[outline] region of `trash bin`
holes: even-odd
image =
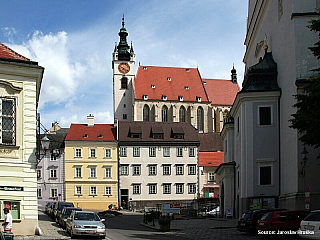
[[[13,240],[14,238],[14,236],[12,232],[1,232],[3,231],[0,232],[1,240]]]

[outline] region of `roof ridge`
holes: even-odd
[[[0,42],[0,45],[5,48],[5,49],[9,51],[15,55],[16,55],[21,58],[23,58],[23,60],[27,60],[30,61],[32,60],[18,53],[4,44]]]

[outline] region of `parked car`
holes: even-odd
[[[49,214],[49,212],[50,212],[52,208],[53,202],[48,202],[47,204],[46,202],[45,209],[46,214],[50,215]]]
[[[310,212],[308,216],[307,216],[302,220],[300,224],[300,228],[301,232],[299,232],[299,236],[303,238],[314,239],[320,239],[320,210],[317,210]]]
[[[218,205],[217,207],[208,212],[205,213],[213,216],[219,216],[220,214],[220,208]]]
[[[103,238],[104,239],[106,235],[106,231],[104,223],[105,219],[100,219],[98,215],[96,213],[88,211],[72,211],[72,212],[69,218],[67,218],[66,225],[66,231],[70,234],[71,238],[73,238],[78,235],[79,236],[86,236]]]
[[[286,210],[287,209],[260,209],[256,210],[250,210],[246,212],[244,212],[238,221],[238,225],[237,227],[238,231],[245,232],[247,232],[251,234],[256,234],[257,232],[256,228],[257,224],[257,222],[265,213],[270,212]]]
[[[309,214],[309,211],[303,210],[295,210],[293,211],[278,211],[266,213],[258,220],[257,228],[258,234],[260,230],[261,231],[274,231],[274,234],[280,235],[284,235],[283,237],[285,237],[286,233],[281,233],[281,231],[287,231],[289,230],[296,231],[298,230],[300,226],[300,222]]]
[[[70,216],[71,212],[75,210],[76,211],[80,211],[83,209],[79,208],[69,207],[64,207],[61,212],[62,213],[58,213],[56,218],[57,218],[59,225],[64,229],[65,229],[66,223],[67,218]]]
[[[51,214],[53,219],[57,222],[57,216],[60,212],[61,214],[62,209],[65,207],[74,207],[74,204],[71,202],[64,202],[58,201],[60,202],[56,202],[54,206],[53,214]]]

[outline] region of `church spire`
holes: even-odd
[[[233,67],[231,71],[231,79],[232,83],[238,84],[237,83],[237,75],[235,67],[234,69],[234,65],[233,63]]]
[[[120,41],[117,47],[118,51],[118,59],[121,60],[130,60],[130,48],[127,42],[127,38],[128,34],[126,29],[125,27],[125,23],[124,16],[123,14],[122,23],[122,28],[121,28],[119,33],[118,34],[120,38]]]

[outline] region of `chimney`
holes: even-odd
[[[93,127],[94,125],[94,116],[90,114],[88,115],[90,116],[87,116],[88,127]]]

